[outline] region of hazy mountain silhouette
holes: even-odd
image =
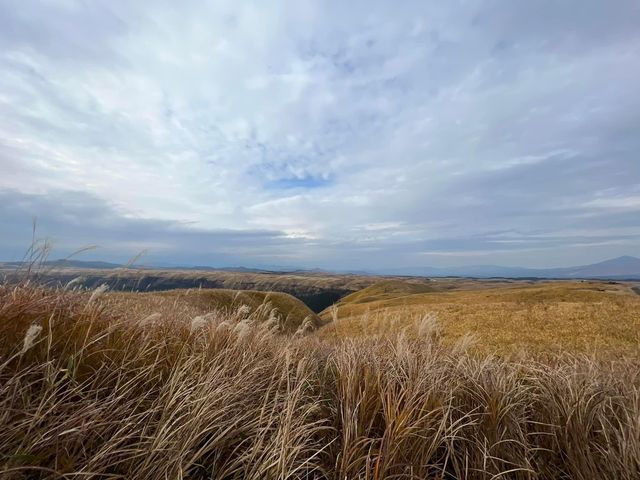
[[[444,268],[426,267],[416,267],[401,269],[389,269],[378,273],[422,276],[463,276],[484,278],[495,277],[521,278],[526,277],[551,278],[626,278],[631,279],[640,278],[640,259],[632,256],[622,256],[593,264],[571,267],[538,269],[518,267],[507,267],[492,265],[481,265]]]

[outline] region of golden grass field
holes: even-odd
[[[637,354],[640,343],[640,296],[632,290],[632,284],[616,282],[578,281],[512,281],[444,279],[435,280],[413,279],[401,280],[396,279],[380,281],[347,296],[317,315],[301,301],[286,293],[221,289],[180,289],[158,292],[110,292],[105,297],[113,311],[125,314],[133,321],[143,321],[150,316],[175,316],[192,318],[214,310],[230,315],[242,306],[266,321],[271,314],[279,317],[283,333],[294,333],[307,317],[314,327],[323,326],[314,335],[327,340],[375,335],[381,336],[406,329],[411,334],[416,321],[427,315],[436,321],[443,343],[454,345],[459,341],[472,342],[474,350],[486,353],[506,354],[525,351],[587,353],[597,355]]]
[[[283,293],[196,289],[141,293],[110,292],[101,287],[89,291],[69,284],[51,288],[26,279],[0,285],[0,479],[17,479],[251,479],[368,479],[497,480],[640,479],[640,358],[638,347],[639,297],[628,283],[386,279],[352,294],[317,316],[298,300]]]
[[[325,337],[337,336],[346,337],[386,333],[411,326],[416,317],[431,314],[436,318],[445,342],[454,343],[471,335],[477,348],[486,352],[507,353],[521,350],[548,351],[566,351],[601,354],[637,354],[640,343],[640,296],[633,291],[631,284],[590,281],[576,281],[514,282],[502,283],[477,281],[474,287],[468,280],[453,288],[451,282],[435,280],[427,284],[387,281],[376,284],[346,297],[320,314],[323,321],[333,323],[318,333]]]

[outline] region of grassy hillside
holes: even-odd
[[[320,318],[301,301],[285,293],[275,292],[246,291],[222,289],[188,289],[159,292],[135,293],[114,292],[106,294],[105,299],[112,311],[125,315],[133,321],[142,321],[151,315],[155,317],[188,318],[219,311],[223,315],[235,315],[239,310],[246,309],[245,315],[252,316],[258,321],[264,322],[276,318],[283,333],[293,333],[307,320],[315,328],[319,325]]]
[[[335,317],[338,321],[321,329],[320,335],[327,338],[334,336],[349,337],[384,333],[401,329],[412,324],[415,318],[427,315],[436,318],[444,341],[452,344],[472,335],[478,349],[503,353],[526,349],[539,351],[548,350],[564,350],[616,354],[622,352],[637,353],[640,337],[640,296],[636,295],[630,285],[601,282],[537,282],[533,284],[518,282],[498,284],[490,282],[476,282],[477,288],[472,289],[467,282],[458,289],[452,289],[451,282],[416,284],[386,281],[369,287],[344,298],[333,307],[321,312],[321,318],[330,323]]]
[[[403,296],[414,295],[424,293],[430,293],[446,289],[440,286],[434,281],[387,280],[378,282],[373,285],[353,293],[345,297],[337,303],[341,305],[351,305],[390,300]]]

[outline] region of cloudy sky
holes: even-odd
[[[0,1],[0,261],[19,258],[30,241],[32,216],[38,218],[38,234],[53,239],[56,258],[90,243],[102,247],[81,258],[123,261],[146,248],[149,263],[369,269],[426,265],[500,264],[542,267],[587,263],[625,254],[640,256],[640,4],[637,0],[437,1],[119,1]]]

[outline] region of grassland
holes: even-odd
[[[631,285],[623,283],[562,281],[530,282],[476,282],[475,289],[467,282],[453,289],[448,281],[419,284],[396,281],[384,281],[343,298],[339,303],[321,313],[321,319],[333,324],[319,333],[326,338],[384,334],[410,326],[418,317],[431,315],[437,318],[444,342],[451,344],[472,339],[477,350],[502,354],[523,351],[567,351],[605,355],[638,354],[640,342],[640,296],[634,292]]]
[[[640,479],[640,360],[637,335],[640,297],[626,284],[563,282],[538,283],[464,280],[402,281],[395,279],[370,286],[345,298],[318,318],[297,300],[285,294],[197,289],[142,293],[128,293],[43,287],[27,282],[0,285],[0,479],[79,478],[168,479],[511,479]]]

